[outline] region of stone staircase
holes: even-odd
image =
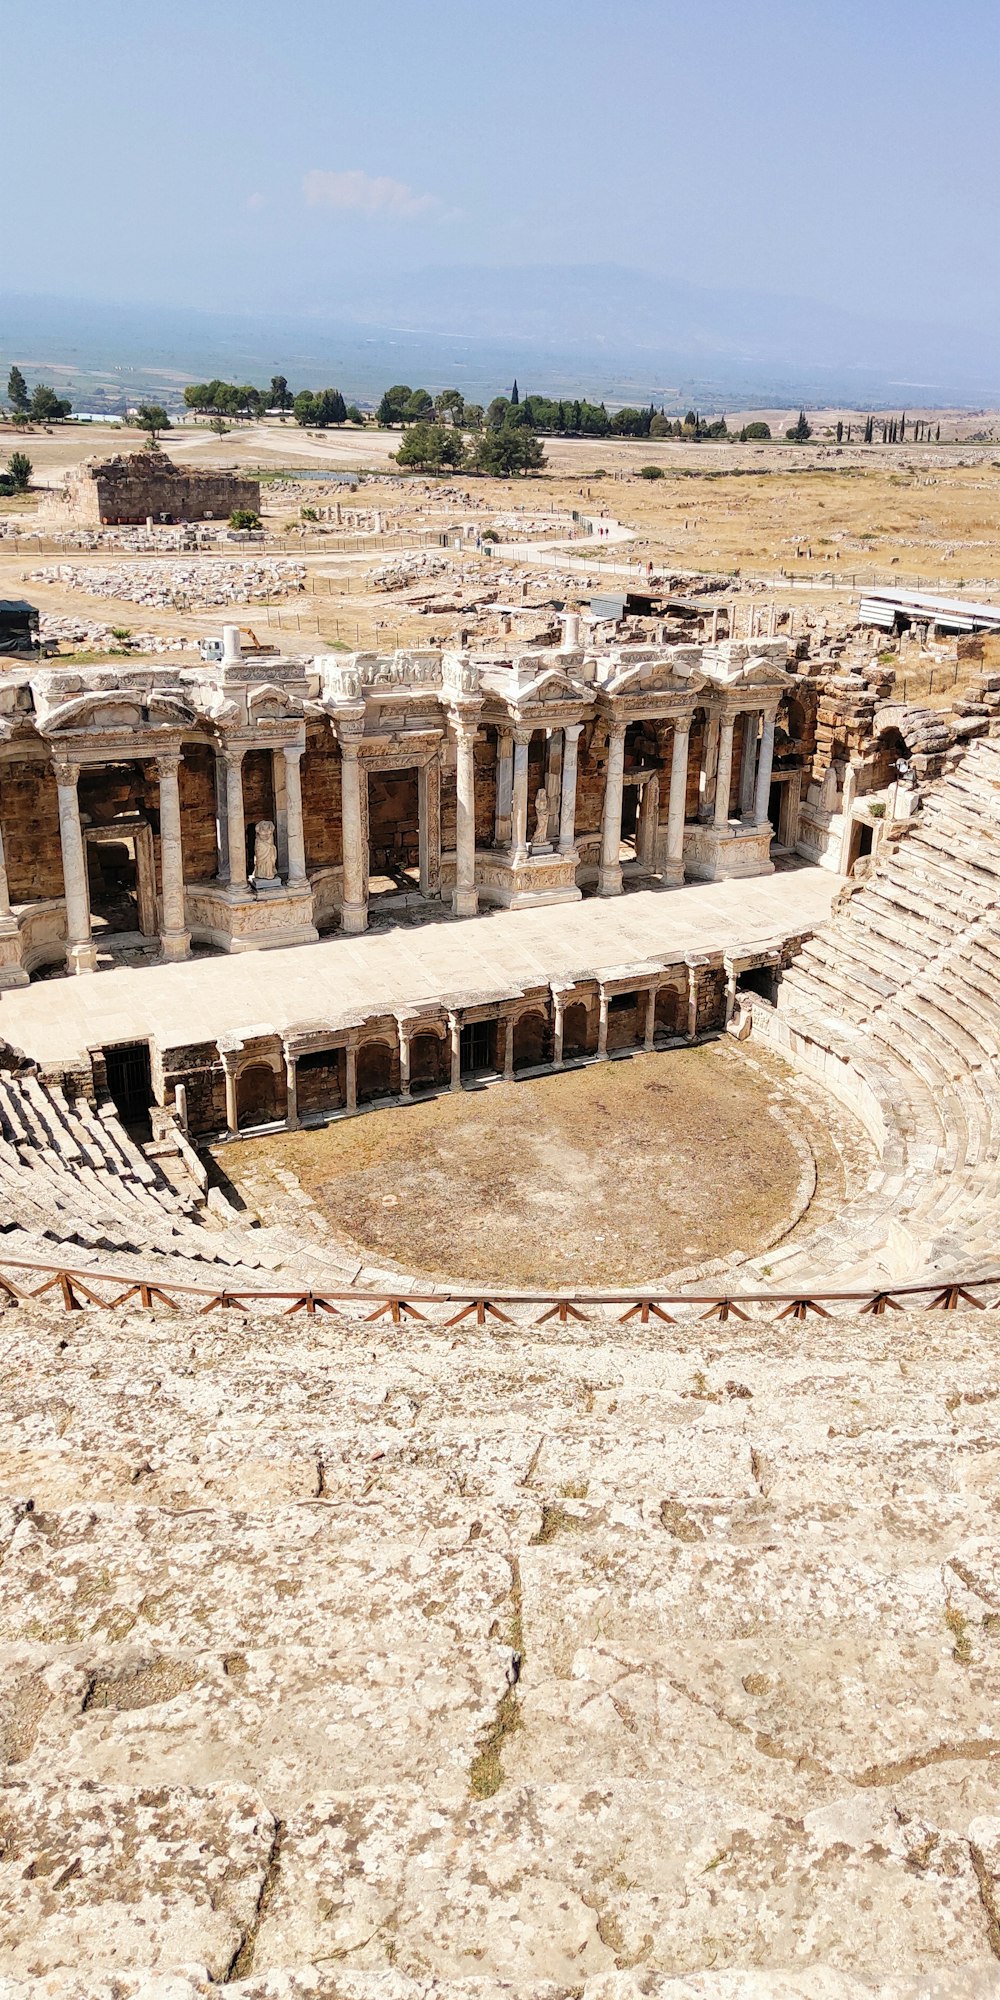
[[[763,2000],[993,1996],[1000,1990],[997,1477],[1000,1472],[1000,1399],[976,1314],[792,1323],[482,1330],[140,1313],[58,1315],[18,1308],[0,1316],[0,1991],[6,2000],[193,2000],[226,1985],[242,2000],[502,2000]]]
[[[928,790],[920,819],[824,929],[808,942],[782,981],[775,1012],[753,1005],[753,1032],[788,1052],[863,1112],[883,1148],[883,1174],[845,1210],[843,1225],[769,1256],[775,1284],[811,1271],[813,1281],[860,1273],[900,1280],[938,1271],[951,1276],[996,1262],[1000,1245],[1000,742],[985,737],[973,743],[958,767]]]

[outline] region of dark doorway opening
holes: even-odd
[[[622,861],[635,860],[637,855],[637,838],[639,803],[639,787],[635,784],[626,784],[623,789],[620,844],[620,857]]]
[[[777,993],[777,969],[771,966],[761,966],[754,968],[748,968],[737,975],[737,991],[754,994],[773,1003]]]
[[[149,1112],[153,1100],[149,1045],[141,1042],[115,1046],[103,1050],[108,1089],[123,1124],[147,1138],[151,1135]]]
[[[410,1082],[411,1096],[436,1090],[442,1083],[443,1044],[440,1037],[430,1032],[413,1037],[410,1047]]]
[[[394,1051],[387,1042],[373,1040],[361,1045],[358,1050],[356,1076],[356,1096],[358,1104],[370,1102],[393,1095],[393,1081]]]
[[[419,772],[415,768],[381,773],[371,772],[368,779],[369,831],[369,899],[419,893],[420,877]]]
[[[496,1068],[496,1022],[491,1019],[467,1024],[461,1028],[460,1069],[462,1075],[471,1075],[482,1072],[493,1072]]]
[[[138,909],[138,875],[133,841],[124,839],[115,842],[87,843],[87,856],[90,904],[94,930],[128,934],[140,932]]]
[[[783,784],[779,781],[775,781],[770,784],[768,804],[768,817],[772,828],[776,832],[780,824]]]

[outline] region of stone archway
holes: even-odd
[[[278,1104],[277,1076],[271,1065],[262,1061],[245,1065],[236,1079],[236,1104],[238,1129],[242,1131],[275,1122],[283,1113]]]
[[[590,1053],[589,1010],[585,1001],[577,1001],[566,1008],[564,1016],[563,1045],[563,1059],[577,1059]]]
[[[393,1077],[394,1053],[387,1041],[374,1039],[360,1044],[357,1054],[357,1103],[367,1103],[393,1095]]]
[[[412,1095],[433,1091],[449,1080],[445,1073],[445,1045],[443,1036],[431,1031],[425,1031],[412,1037],[410,1044],[410,1090]]]
[[[552,1037],[550,1024],[544,1011],[538,1008],[520,1014],[513,1027],[513,1067],[515,1071],[544,1065],[551,1060]]]

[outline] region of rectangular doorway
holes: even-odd
[[[150,1130],[149,1113],[153,1098],[149,1046],[144,1041],[103,1048],[108,1090],[123,1123],[127,1128],[140,1131],[147,1138]]]
[[[420,786],[417,766],[398,770],[384,771],[370,770],[368,774],[369,898],[371,903],[392,902],[420,894]]]
[[[463,1076],[495,1071],[496,1067],[496,1022],[492,1020],[484,1020],[465,1024],[461,1030],[460,1069]]]

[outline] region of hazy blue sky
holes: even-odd
[[[696,0],[357,0],[29,0],[5,0],[1,60],[3,189],[0,211],[0,284],[5,289],[244,309],[335,306],[354,271],[392,273],[427,264],[622,263],[710,284],[795,292],[852,307],[979,326],[1000,316],[999,7],[991,0]]]

